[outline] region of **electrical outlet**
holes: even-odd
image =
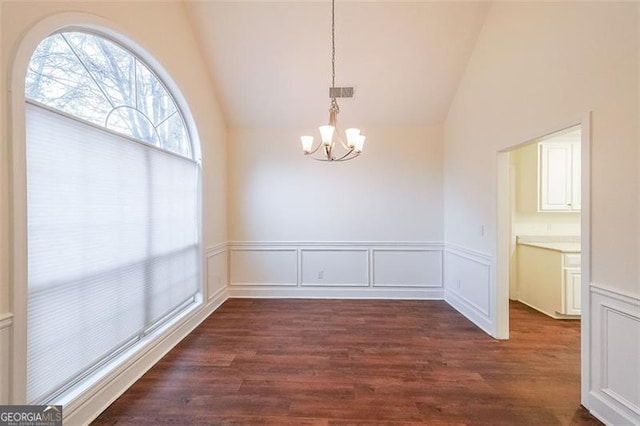
[[[480,235],[483,236],[485,235],[485,227],[486,226],[482,225],[480,227]]]
[[[323,279],[324,277],[324,271],[319,271],[317,275],[317,279]]]

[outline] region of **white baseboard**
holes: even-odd
[[[400,299],[435,300],[442,300],[445,292],[441,289],[415,288],[348,288],[328,287],[314,288],[306,287],[302,288],[298,287],[291,288],[275,287],[256,286],[252,287],[230,287],[228,290],[229,297],[236,298],[316,298],[339,299]]]
[[[613,403],[600,395],[596,392],[590,392],[589,397],[589,401],[590,405],[589,410],[591,414],[607,425],[624,426],[636,426],[640,425],[640,419],[637,415],[633,416],[618,408],[615,403]]]
[[[493,326],[490,319],[478,312],[476,308],[470,304],[463,298],[453,292],[446,290],[445,293],[444,300],[451,306],[485,332],[491,336],[493,332]]]

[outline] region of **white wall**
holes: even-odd
[[[405,127],[377,129],[365,127],[363,131],[367,136],[364,152],[358,159],[341,163],[317,162],[302,154],[299,139],[304,130],[288,129],[231,130],[229,153],[229,233],[231,241],[441,241],[443,236],[442,227],[442,135],[440,127]]]
[[[367,138],[364,152],[357,160],[341,163],[317,162],[303,155],[298,142],[303,130],[289,129],[236,129],[231,132],[229,154],[229,184],[230,294],[234,296],[442,298],[442,221],[442,128],[438,127],[363,128]]]
[[[24,318],[16,314],[12,325],[8,314],[14,311],[24,311],[24,307],[12,306],[12,293],[24,291],[24,288],[14,288],[9,277],[12,245],[9,237],[13,224],[9,222],[11,204],[8,191],[12,184],[10,171],[9,146],[11,139],[9,105],[14,59],[25,37],[34,28],[53,25],[58,21],[68,25],[72,16],[80,21],[105,26],[138,44],[162,66],[180,90],[190,108],[200,138],[203,160],[203,246],[207,248],[205,304],[179,325],[166,331],[153,345],[147,345],[145,354],[135,363],[129,365],[110,384],[94,394],[87,393],[82,404],[66,407],[65,422],[67,415],[73,415],[70,424],[86,422],[88,418],[99,413],[114,396],[121,392],[147,368],[218,305],[226,296],[226,210],[226,131],[205,64],[182,4],[178,2],[154,2],[152,8],[148,2],[24,2],[2,1],[0,16],[1,20],[0,33],[1,50],[0,65],[0,127],[1,133],[0,156],[0,314],[2,321],[2,339],[4,352],[6,336],[25,334],[17,331],[25,329]],[[0,403],[6,403],[8,381],[4,376],[7,360],[3,351],[0,355],[2,384]],[[24,397],[19,384],[14,383],[12,402],[21,402]],[[14,143],[25,143],[16,136]],[[20,350],[17,344],[8,351]],[[17,371],[13,365],[8,366],[11,371]]]
[[[616,335],[607,337],[603,303],[617,306],[624,303],[624,308],[616,311],[623,319],[615,317],[616,324],[625,328],[623,333],[632,338],[640,336],[640,293],[638,269],[638,153],[639,3],[580,3],[576,2],[518,3],[499,2],[493,4],[448,116],[445,127],[445,242],[486,253],[494,266],[496,253],[497,151],[528,141],[592,110],[591,157],[591,294],[599,291],[598,298],[591,296],[591,331],[587,353],[592,381],[587,402],[598,415],[614,424],[640,422],[640,394],[636,388],[640,380],[637,362],[640,342],[628,345]],[[605,383],[599,381],[606,366],[597,354],[611,353],[615,360],[615,379]],[[495,306],[490,306],[486,318],[495,333]],[[455,284],[446,280],[446,291]],[[477,230],[486,224],[484,236]],[[491,286],[496,289],[496,280],[492,277]]]

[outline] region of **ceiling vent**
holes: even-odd
[[[352,98],[354,95],[354,87],[332,87],[331,86],[329,94],[330,98]]]

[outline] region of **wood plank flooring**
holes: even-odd
[[[500,342],[489,337],[443,301],[303,300],[230,299],[97,418],[94,425],[155,425],[164,424],[187,425],[377,425],[423,424],[434,425],[592,425],[601,424],[579,405],[579,321],[556,321],[519,303],[511,303],[511,340]]]

